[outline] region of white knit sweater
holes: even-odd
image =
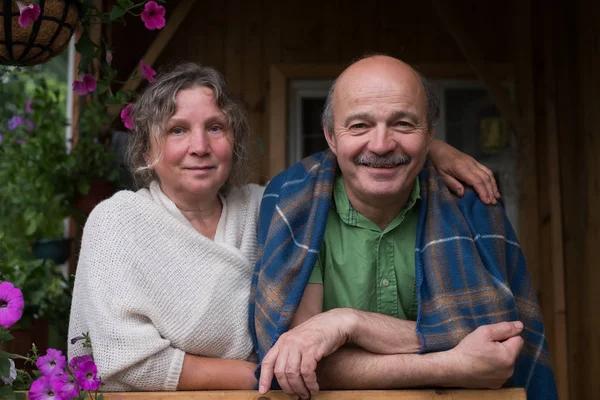
[[[256,235],[258,214],[263,188],[255,184],[233,189],[223,201],[223,209],[214,241],[202,236],[179,211],[173,202],[154,184],[137,192],[122,191],[97,206],[89,217],[84,229],[82,245],[76,276],[69,330],[69,340],[88,331],[91,338],[93,355],[106,390],[176,391],[185,353],[208,357],[245,360],[252,358],[252,344],[249,332],[248,313],[251,276],[256,256]],[[73,344],[69,341],[69,358],[87,353],[80,342]]]

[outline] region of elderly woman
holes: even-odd
[[[248,127],[242,106],[233,98],[220,72],[188,62],[160,75],[140,97],[135,107],[135,128],[130,141],[130,159],[134,173],[143,188],[136,192],[121,191],[95,208],[85,226],[74,291],[69,331],[70,339],[89,332],[94,357],[106,391],[163,391],[209,389],[250,389],[255,386],[253,349],[249,330],[248,313],[251,275],[256,257],[256,236],[258,213],[263,188],[253,184],[242,184],[247,171]],[[445,161],[467,182],[473,183],[489,174],[468,157],[457,158],[455,149],[436,142],[438,166]],[[78,342],[69,344],[69,358],[83,354],[86,350]],[[495,181],[486,179],[488,190],[481,186],[482,197],[493,196]]]

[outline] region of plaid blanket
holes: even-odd
[[[421,199],[415,256],[419,307],[417,321],[417,330],[422,343],[421,352],[443,351],[453,347],[480,325],[520,319],[525,325],[522,335],[525,345],[516,363],[514,373],[506,385],[526,388],[529,399],[557,399],[557,394],[541,315],[517,238],[501,206],[485,206],[473,191],[468,190],[460,200],[450,193],[432,164],[428,163],[420,175]],[[261,205],[258,238],[259,254],[252,281],[252,299],[250,309],[250,324],[255,347],[261,361],[282,333],[287,330],[296,311],[317,258],[324,233],[337,163],[330,150],[311,156],[276,176],[266,188]]]

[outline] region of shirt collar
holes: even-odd
[[[336,211],[342,221],[348,225],[360,227],[378,231],[381,231],[378,225],[368,219],[354,209],[349,200],[346,193],[343,176],[340,174],[335,177],[333,193],[334,205]],[[407,203],[403,210],[395,217],[385,230],[386,231],[393,229],[403,221],[405,216],[415,205],[420,198],[420,186],[418,177],[417,176]]]

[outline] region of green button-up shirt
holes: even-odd
[[[379,226],[356,211],[351,205],[346,193],[343,178],[339,176],[335,178],[332,207],[329,212],[324,238],[317,262],[308,283],[323,284],[324,299],[323,304],[324,311],[341,307],[346,307],[385,314],[402,319],[416,320],[417,304],[415,273],[415,250],[419,211],[419,183],[417,179],[407,205],[382,232]]]

